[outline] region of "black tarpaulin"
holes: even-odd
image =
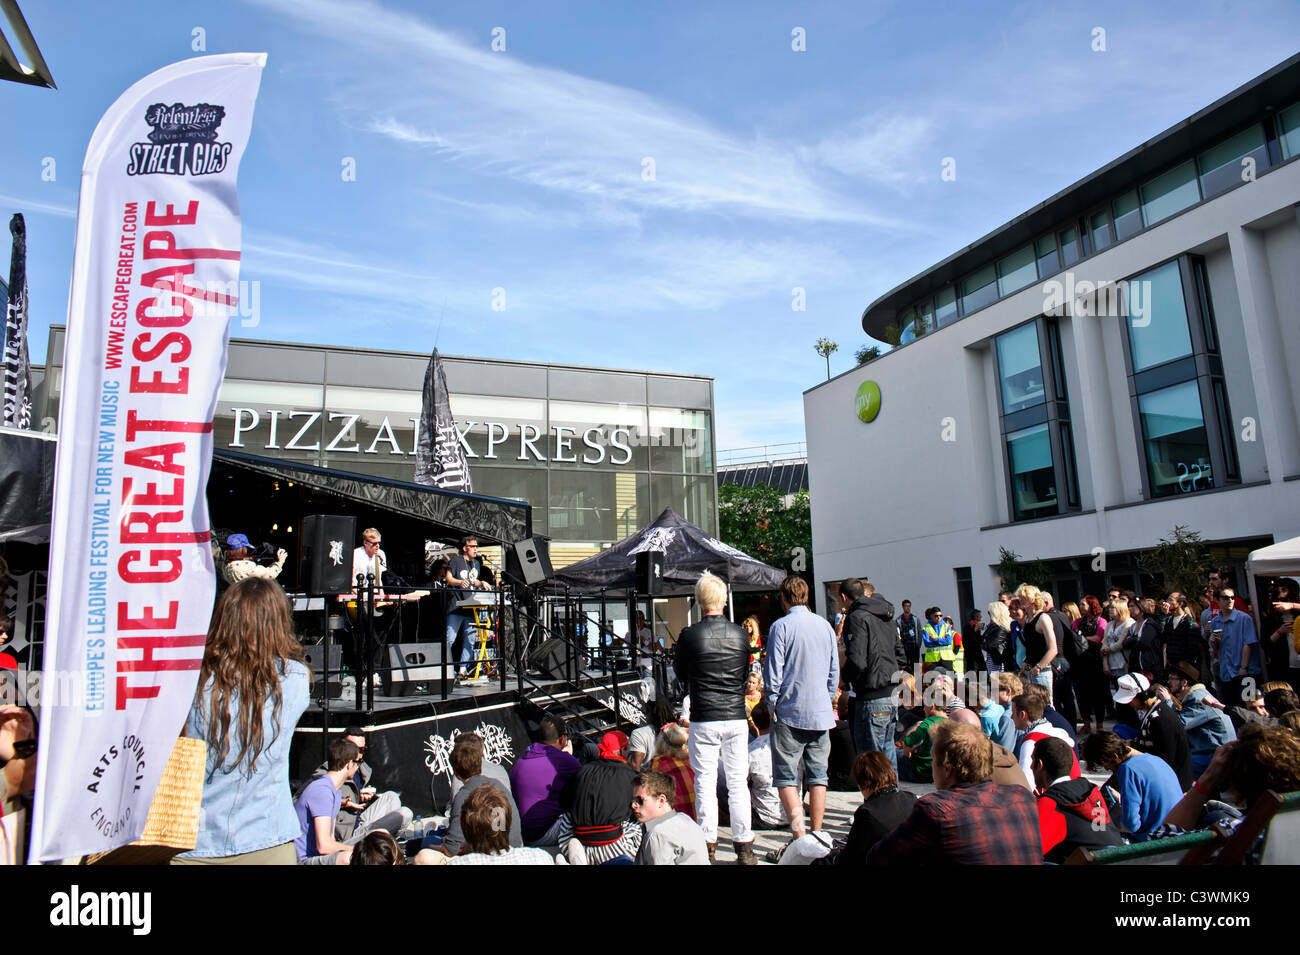
[[[53,482],[56,442],[53,436],[35,432],[0,428],[0,541],[16,541],[32,543],[48,543],[52,510]]]
[[[280,480],[291,481],[312,489],[382,510],[436,524],[461,534],[477,534],[495,542],[512,543],[530,536],[531,508],[527,503],[439,489],[434,487],[300,464],[219,449],[213,456],[213,480],[224,468],[252,471]]]
[[[788,573],[764,563],[708,535],[668,507],[655,521],[618,543],[596,555],[566,567],[555,575],[554,584],[578,592],[593,593],[603,590],[623,590],[636,588],[636,555],[643,551],[659,551],[663,553],[663,576],[666,594],[688,593],[706,569],[728,582],[738,591],[777,591]]]

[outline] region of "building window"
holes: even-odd
[[[1136,191],[1132,190],[1113,201],[1112,205],[1117,241],[1124,241],[1141,230],[1142,226],[1141,212]]]
[[[1072,227],[1059,231],[1058,236],[1060,244],[1063,267],[1068,267],[1081,259],[1084,255],[1077,228]]]
[[[1257,124],[1203,152],[1197,158],[1197,167],[1203,195],[1207,198],[1217,195],[1247,180],[1247,169],[1251,175],[1269,167],[1267,145],[1262,127]]]
[[[1100,211],[1091,215],[1088,222],[1093,253],[1100,252],[1112,244],[1112,236],[1108,213],[1104,211]]]
[[[996,271],[994,265],[988,265],[964,279],[961,284],[961,311],[964,316],[996,301],[998,296]]]
[[[1200,195],[1194,162],[1188,160],[1140,187],[1143,221],[1148,227],[1198,202]]]
[[[939,291],[934,298],[935,316],[938,327],[942,327],[958,319],[958,313],[955,289],[948,287]]]
[[[999,296],[1006,296],[1034,282],[1037,276],[1035,253],[1032,246],[1026,245],[997,262],[997,283]]]
[[[1290,159],[1300,154],[1300,102],[1280,111],[1277,115],[1277,131],[1282,150],[1282,156],[1284,160]]]
[[[1144,492],[1149,499],[1207,490],[1240,480],[1221,358],[1218,354],[1211,300],[1202,259],[1183,256],[1120,283],[1127,289],[1124,345],[1139,446],[1139,459],[1144,461]],[[1145,304],[1140,306],[1138,296],[1145,296]]]
[[[1035,244],[1035,254],[1037,262],[1038,277],[1043,280],[1060,270],[1060,261],[1058,255],[1055,237],[1049,234],[1038,239]]]
[[[1040,318],[998,335],[994,344],[999,391],[1001,429],[1008,482],[1008,507],[1013,522],[1057,514],[1080,507],[1064,374],[1060,364],[1059,334],[1054,321]]]

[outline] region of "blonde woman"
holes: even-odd
[[[1112,618],[1105,631],[1101,649],[1104,669],[1111,680],[1113,690],[1119,678],[1127,672],[1126,658],[1123,651],[1125,639],[1132,633],[1134,626],[1127,599],[1120,597],[1108,602],[1112,612]]]
[[[1045,594],[1038,588],[1029,584],[1023,584],[1016,590],[1015,599],[1024,610],[1023,636],[1025,655],[1022,674],[1031,681],[1047,689],[1050,703],[1053,689],[1053,662],[1061,651],[1051,617],[1045,612],[1048,602]]]
[[[751,650],[750,659],[751,666],[760,659],[762,650],[760,624],[757,616],[751,615],[744,620],[742,627],[748,637]]]
[[[988,605],[989,622],[982,635],[982,645],[986,658],[988,671],[992,673],[1004,672],[1009,667],[1014,670],[1014,649],[1011,645],[1010,629],[1011,619],[1007,606],[1003,602],[995,600]]]
[[[752,714],[754,708],[763,698],[763,682],[761,672],[753,671],[747,676],[745,698],[747,717],[752,737],[756,738],[760,733],[753,721]]]

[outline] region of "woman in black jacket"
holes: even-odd
[[[898,789],[896,774],[885,755],[877,751],[859,753],[854,763],[852,775],[864,798],[864,802],[856,811],[846,843],[834,860],[837,865],[861,866],[865,864],[867,853],[879,840],[890,833],[909,816],[916,798],[912,793]]]
[[[1010,631],[1010,617],[1006,605],[997,600],[988,605],[989,621],[982,634],[981,641],[990,672],[1002,672],[1006,670],[1015,670],[1014,648],[1011,644]]]

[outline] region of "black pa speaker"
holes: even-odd
[[[383,674],[383,685],[386,695],[407,696],[415,694],[417,683],[431,684],[441,680],[445,645],[439,642],[392,644],[388,645],[389,671]]]
[[[353,562],[352,558],[356,537],[356,518],[352,516],[328,515],[306,515],[303,520],[299,543],[301,575],[300,584],[307,583],[306,591],[314,596],[351,593],[355,586],[352,576]]]
[[[537,670],[545,677],[549,679],[561,679],[564,675],[564,665],[566,657],[566,644],[561,638],[550,638],[545,641],[528,655],[528,667]]]
[[[327,661],[324,644],[311,645],[303,647],[305,662],[312,673],[312,681],[313,689],[320,694],[319,698],[338,699],[342,691],[341,679],[342,655],[342,647],[335,643],[331,643]]]
[[[536,536],[516,542],[506,549],[506,574],[517,582],[529,586],[546,581],[554,575],[549,555],[549,539],[541,536]]]
[[[636,585],[638,593],[650,595],[656,595],[662,593],[663,573],[663,563],[664,553],[657,551],[642,551],[636,555]]]

